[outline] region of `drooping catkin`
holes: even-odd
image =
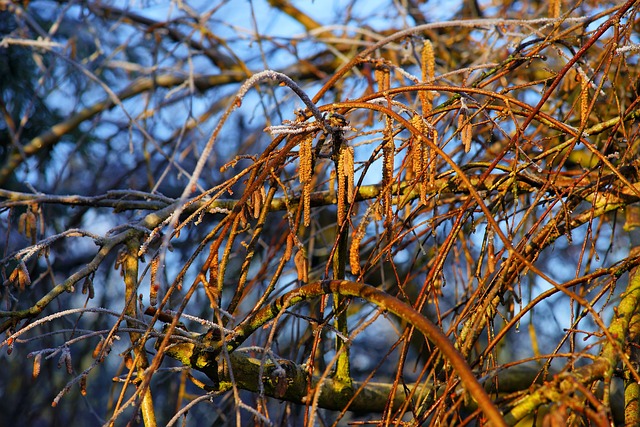
[[[304,137],[300,144],[299,150],[300,172],[299,171],[300,182],[303,183],[310,181],[312,177],[312,149],[313,135],[310,134]]]
[[[588,100],[589,79],[583,74],[580,78],[581,89],[580,98],[580,115],[581,127],[584,127],[587,121],[589,113],[589,98]]]
[[[468,153],[470,151],[472,139],[472,127],[470,119],[468,118],[467,109],[461,109],[458,118],[458,128],[460,133],[460,137],[464,148],[465,153]]]
[[[33,213],[37,211],[37,205],[30,205],[24,213],[19,216],[18,227],[18,232],[24,235],[28,239],[35,243],[37,230],[37,216]]]
[[[80,391],[82,396],[86,396],[87,394],[87,375],[83,375],[80,379]]]
[[[421,62],[422,82],[433,82],[435,75],[435,56],[432,43],[427,38],[423,43],[421,54]],[[419,91],[419,98],[421,103],[423,115],[427,114],[431,111],[434,95],[432,91]]]
[[[389,223],[392,219],[392,196],[391,185],[393,178],[394,166],[395,144],[392,135],[388,135],[384,137],[383,146],[383,174],[382,179],[384,191],[383,198],[383,209],[385,213],[385,223]]]
[[[100,340],[94,349],[92,353],[92,357],[95,359],[96,359],[101,356],[102,350],[105,343],[106,342],[104,338],[102,337],[101,336]]]
[[[293,250],[295,242],[293,233],[290,232],[287,236],[285,250],[283,256],[283,257],[286,261],[290,260],[293,253]]]
[[[561,13],[561,0],[550,0],[548,7],[548,11],[550,19],[551,18],[559,18]]]
[[[309,226],[310,222],[310,201],[312,178],[313,174],[312,165],[312,149],[313,135],[308,135],[301,141],[299,151],[299,158],[300,164],[299,177],[302,188],[302,199],[301,197],[303,212],[303,222],[304,226]]]
[[[349,262],[352,274],[356,276],[360,274],[361,270],[360,265],[360,244],[363,238],[366,234],[366,228],[370,220],[370,215],[369,208],[362,219],[352,238],[349,253]]]
[[[42,354],[43,353],[39,352],[35,354],[34,359],[33,366],[32,379],[35,380],[39,376],[41,369],[42,358]]]
[[[393,178],[395,155],[395,143],[393,137],[393,119],[387,115],[385,117],[385,127],[383,133],[383,143],[382,181],[383,187],[382,202],[385,219],[385,229],[390,230],[392,219],[392,196],[391,185]],[[389,69],[385,67],[385,79],[382,84],[384,90],[388,89],[390,84],[389,77]]]
[[[259,216],[266,198],[266,192],[263,186],[262,186],[254,192],[251,197],[251,203],[250,207],[253,218],[257,219]]]
[[[374,72],[374,76],[378,85],[380,91],[388,90],[390,86],[390,72],[389,67],[384,65],[380,65],[375,68]]]
[[[433,187],[435,184],[435,178],[437,170],[437,165],[435,157],[435,153],[427,143],[427,161],[429,171],[428,174],[427,181],[430,187]],[[433,145],[438,145],[438,133],[436,128],[429,124],[427,124],[428,130],[427,134],[427,138],[430,139]]]
[[[346,204],[347,194],[347,178],[345,172],[345,155],[346,147],[341,147],[338,157],[337,174],[337,188],[337,220],[339,225],[341,225],[345,218],[345,213],[348,208]]]
[[[294,257],[294,262],[296,269],[298,280],[304,283],[308,283],[308,272],[309,266],[307,257],[304,249],[299,248]]]
[[[150,285],[149,300],[150,306],[154,307],[157,305],[158,293],[160,286],[157,280],[157,276],[158,270],[160,263],[160,256],[155,256],[151,261]]]
[[[417,135],[411,140],[411,166],[414,176],[421,177],[425,167],[423,155],[424,140]],[[418,115],[414,115],[410,120],[411,124],[418,130],[420,134],[424,134],[425,128],[423,119]]]
[[[328,187],[331,198],[335,198],[336,196],[336,172],[333,168],[330,172],[329,177],[329,185]]]
[[[31,285],[31,281],[30,277],[29,272],[24,261],[20,260],[19,264],[15,268],[10,275],[9,282],[18,288],[21,292]]]
[[[354,159],[354,147],[348,146],[342,150],[342,154],[344,157],[343,162],[344,174],[346,178],[347,192],[347,200],[350,204],[354,202],[355,196],[355,189],[354,176],[355,172]]]
[[[211,262],[209,266],[209,281],[205,280],[202,282],[207,296],[210,302],[210,306],[213,308],[217,307],[219,292],[216,286],[219,276],[219,257],[217,252],[215,252],[212,257]]]
[[[417,179],[420,183],[420,200],[422,204],[427,204],[427,189],[433,186],[435,181],[436,164],[435,159],[432,159],[432,151],[428,143],[428,139],[432,140],[435,145],[437,142],[437,130],[425,122],[423,118],[418,115],[414,115],[411,119],[411,124],[420,132],[413,138],[412,157],[412,161],[415,174]]]

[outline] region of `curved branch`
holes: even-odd
[[[376,305],[382,309],[390,312],[416,327],[428,340],[438,347],[460,378],[464,387],[471,395],[494,426],[506,426],[501,413],[476,378],[467,363],[448,338],[439,328],[411,306],[388,294],[369,285],[345,280],[325,280],[315,282],[289,292],[241,323],[235,329],[236,334],[227,342],[228,349],[233,350],[239,345],[253,332],[275,318],[282,311],[303,301],[327,294],[336,293],[345,296],[358,297]]]

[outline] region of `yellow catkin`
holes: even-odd
[[[411,120],[412,125],[420,132],[414,139],[412,153],[412,160],[416,178],[420,183],[420,200],[422,204],[426,204],[427,200],[427,189],[433,185],[435,180],[434,176],[436,171],[435,162],[431,158],[431,150],[426,139],[432,139],[435,144],[437,141],[437,133],[435,129],[430,126],[419,115],[414,115]]]
[[[312,166],[312,148],[313,136],[309,135],[300,142],[299,155],[300,166],[299,177],[302,187],[302,199],[301,197],[303,212],[303,222],[305,226],[309,226],[310,222],[310,201],[311,185],[313,173]]]
[[[216,283],[218,279],[219,262],[219,258],[217,253],[214,253],[209,269],[210,281],[212,283]]]
[[[358,276],[361,272],[360,265],[360,244],[362,240],[366,233],[366,227],[369,221],[369,216],[370,215],[366,214],[360,223],[352,239],[349,252],[349,261],[352,275]]]
[[[429,186],[429,179],[430,171],[425,167],[422,174],[420,176],[420,183],[421,181],[420,190],[420,202],[423,206],[427,204],[427,190]],[[421,147],[422,161],[424,165],[428,165],[428,162],[430,155],[428,148],[426,147],[426,143],[424,137],[421,137],[420,144]]]
[[[549,17],[552,18],[559,18],[561,13],[561,0],[552,0],[549,2],[548,9]]]
[[[432,43],[428,39],[423,42],[421,54],[421,60],[422,82],[433,82],[435,75],[435,57]],[[420,91],[419,96],[422,108],[423,114],[424,115],[431,111],[434,94],[430,91]]]
[[[355,189],[354,176],[355,172],[354,161],[354,147],[349,146],[342,150],[341,155],[344,156],[342,164],[343,168],[343,174],[346,178],[347,192],[347,200],[350,204],[354,202],[355,196]]]
[[[431,149],[427,143],[427,157],[426,162],[429,166],[428,181],[429,186],[432,187],[435,185],[435,178],[437,170],[437,165],[435,160],[435,156]],[[427,134],[433,145],[438,145],[438,133],[435,127],[429,127],[428,134]],[[425,202],[426,204],[426,197]]]
[[[344,215],[347,208],[345,201],[346,199],[346,184],[347,180],[345,174],[345,166],[344,168],[345,158],[344,153],[345,149],[341,149],[338,157],[337,174],[336,178],[337,180],[337,215],[338,225],[342,224],[345,218]]]
[[[378,85],[380,91],[384,91],[389,89],[390,85],[390,72],[389,67],[383,65],[379,65],[381,66],[377,66],[374,72],[374,76]]]
[[[306,228],[310,225],[310,215],[311,193],[311,182],[303,184],[303,196],[302,200],[303,212],[303,223]]]
[[[308,135],[301,141],[299,149],[299,153],[300,169],[299,176],[301,184],[302,183],[310,181],[313,173],[312,168],[312,147],[313,137],[312,135]]]
[[[378,86],[379,90],[383,90],[384,79],[384,75],[381,67],[376,67],[374,71],[374,77]]]
[[[419,178],[424,171],[423,152],[422,154],[423,148],[422,139],[419,134],[416,137],[412,138],[411,149],[411,159],[412,171],[414,175]],[[419,115],[414,115],[410,120],[412,125],[418,130],[420,134],[424,134],[425,130],[424,122]]]
[[[589,82],[587,78],[583,75],[580,79],[581,87],[580,99],[581,125],[584,127],[587,121],[589,113],[589,101],[588,96]]]
[[[392,195],[391,184],[393,179],[394,165],[395,146],[393,138],[391,136],[387,136],[384,140],[383,144],[383,186],[384,190],[383,197],[383,207],[385,218],[385,227],[388,231],[393,218],[392,205]]]
[[[149,302],[151,306],[157,306],[158,292],[160,287],[157,281],[157,274],[160,262],[160,258],[161,257],[157,256],[152,259],[151,263],[150,284]]]

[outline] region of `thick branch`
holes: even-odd
[[[466,362],[447,337],[438,327],[409,305],[388,294],[369,285],[343,280],[327,280],[316,282],[303,286],[284,295],[243,322],[235,328],[231,339],[226,342],[227,348],[230,352],[236,348],[255,331],[274,319],[284,310],[301,302],[327,294],[336,293],[341,295],[361,298],[376,305],[382,309],[391,312],[415,327],[441,351],[460,379],[464,388],[475,400],[494,426],[506,426],[501,414],[482,386],[478,381]],[[208,367],[211,359],[219,353],[221,342],[209,342],[208,348],[197,350],[191,346],[192,354],[186,354],[176,355],[168,350],[167,355],[178,358],[184,363],[189,361],[189,365],[195,368]]]
[[[236,387],[253,392],[260,392],[259,381],[262,381],[262,389],[266,396],[301,404],[306,404],[309,374],[305,367],[284,359],[278,359],[274,362],[267,358],[266,362],[258,358],[252,357],[241,351],[236,351],[229,354],[229,362],[223,360],[219,367],[220,389],[231,388],[231,370]],[[317,405],[321,408],[340,411],[346,408],[350,411],[368,413],[385,411],[391,397],[391,405],[394,411],[405,405],[407,394],[404,387],[395,387],[392,382],[353,381],[351,389],[345,391],[343,385],[328,377],[320,383],[320,377],[314,375],[311,380],[311,387],[321,394]],[[500,393],[507,393],[525,390],[539,379],[538,370],[525,366],[519,366],[506,370],[502,370],[496,374],[500,388]],[[421,388],[412,395],[422,399],[426,396],[427,401],[421,401],[421,405],[429,405],[444,392],[446,387],[442,386],[434,390],[432,383],[427,382],[422,384],[407,384],[408,389]],[[485,381],[485,389],[490,392],[494,381]]]

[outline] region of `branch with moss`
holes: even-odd
[[[232,388],[231,372],[237,388],[257,393],[261,391],[267,396],[300,404],[308,403],[309,373],[305,365],[299,365],[289,360],[279,358],[263,360],[259,357],[251,357],[242,348],[229,354],[229,360],[222,359],[218,372],[219,381],[218,392],[223,392]],[[404,387],[394,387],[394,383],[374,381],[352,381],[352,387],[346,393],[342,384],[337,384],[333,378],[322,379],[314,374],[311,378],[311,388],[319,394],[318,407],[338,411],[347,410],[361,413],[384,412],[391,398],[391,408],[396,411],[405,404],[408,396]],[[501,394],[525,390],[539,380],[538,369],[523,365],[497,371],[491,378],[497,378]],[[412,394],[414,399],[427,399],[420,404],[430,405],[445,392],[446,386],[434,386],[431,382],[426,382],[421,384],[405,384],[408,389],[415,390]],[[493,381],[483,381],[486,392],[492,391]],[[470,404],[467,409],[473,410],[478,407]]]
[[[165,354],[179,360],[188,366],[202,370],[218,364],[216,359],[224,342],[229,353],[233,351],[255,331],[274,319],[286,309],[307,300],[330,294],[338,294],[348,297],[358,297],[376,305],[382,309],[392,313],[413,326],[438,348],[461,381],[464,388],[473,398],[484,413],[494,426],[506,426],[500,412],[477,379],[464,359],[438,327],[409,305],[390,295],[369,285],[345,280],[324,280],[305,285],[278,298],[269,305],[243,321],[234,329],[228,340],[209,342],[203,342],[204,348],[198,348],[191,343],[169,347]]]

